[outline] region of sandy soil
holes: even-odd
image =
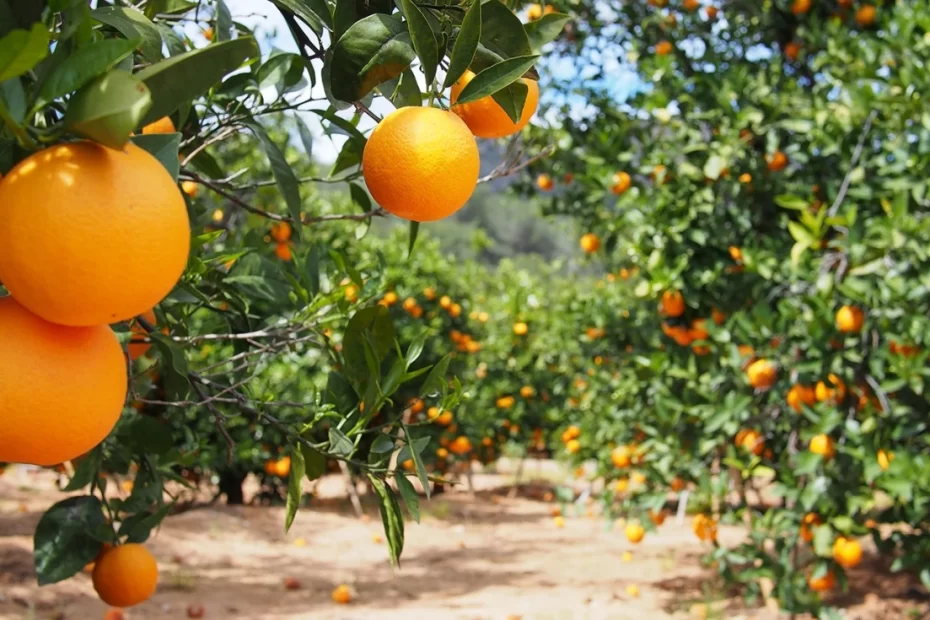
[[[383,619],[648,619],[704,617],[768,619],[780,617],[773,610],[745,607],[700,566],[701,546],[688,527],[669,518],[661,530],[634,547],[601,519],[585,516],[586,509],[566,511],[566,527],[556,529],[551,516],[552,504],[537,500],[546,489],[543,483],[524,488],[509,498],[509,477],[488,474],[475,477],[476,496],[456,489],[423,503],[423,523],[408,525],[402,570],[393,570],[389,564],[375,505],[366,503],[366,516],[359,520],[352,512],[339,477],[325,479],[311,508],[302,510],[289,534],[284,535],[282,508],[212,506],[171,517],[148,544],[160,563],[161,577],[157,593],[150,601],[125,612],[128,620],[186,618],[189,605],[203,605],[206,618],[277,620],[296,618]],[[47,473],[12,471],[0,478],[0,620],[32,618],[101,619],[107,607],[96,598],[87,574],[53,586],[37,588],[32,568],[31,535],[44,508],[61,498]],[[836,599],[856,619],[930,618],[930,604],[913,578],[889,574],[871,557],[852,576],[852,591]],[[349,606],[334,605],[329,594],[340,583],[350,584],[356,598]],[[743,536],[739,528],[721,528],[721,541],[734,544]],[[288,577],[299,580],[300,588],[288,591],[282,583]],[[632,584],[640,589],[636,596],[626,590]],[[632,561],[623,561],[624,551],[632,551]]]

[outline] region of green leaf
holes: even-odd
[[[363,309],[355,313],[347,325],[343,341],[343,354],[345,358],[347,370],[358,376],[363,376],[367,371],[367,363],[365,359],[363,342],[370,340],[374,346],[374,352],[379,362],[383,359],[392,348],[395,337],[395,328],[388,309],[380,305]]]
[[[383,83],[379,88],[382,94],[390,99],[396,108],[416,106],[422,105],[422,94],[413,72],[408,68],[398,77]]]
[[[395,446],[395,439],[389,435],[381,432],[372,443],[370,450],[375,453],[380,454],[388,453],[393,451]]]
[[[788,221],[788,228],[791,235],[798,243],[806,244],[808,246],[812,245],[814,241],[814,238],[810,231],[798,222],[794,221]]]
[[[427,340],[431,334],[428,330],[424,330],[409,346],[406,353],[405,364],[406,369],[409,369],[412,364],[419,358],[423,351]]]
[[[314,297],[319,293],[320,287],[320,252],[318,247],[315,245],[310,248],[304,261],[304,267],[302,273],[304,282],[311,296]]]
[[[490,95],[498,91],[519,79],[534,65],[539,56],[535,55],[515,57],[505,60],[479,72],[462,90],[456,103],[463,104],[478,100]]]
[[[306,472],[306,465],[303,450],[299,449],[293,449],[290,451],[291,459],[291,470],[289,476],[286,503],[285,532],[289,531],[292,525],[300,506],[303,494],[302,486],[302,482]]]
[[[0,39],[0,82],[22,75],[33,68],[49,54],[49,35],[45,26],[41,23],[34,23],[30,30],[13,30]]]
[[[312,157],[313,140],[313,136],[309,128],[300,116],[295,116],[299,136],[305,152],[308,157]]]
[[[324,23],[327,29],[332,29],[332,17],[325,0],[317,0],[313,1],[303,0],[271,0],[279,9],[287,11],[294,14],[308,25],[315,34],[322,34]]]
[[[134,416],[126,438],[128,446],[135,452],[141,454],[164,454],[171,450],[174,446],[171,427],[150,416]]]
[[[556,39],[560,34],[566,23],[571,22],[571,17],[567,15],[558,13],[551,13],[544,15],[538,19],[524,25],[532,50],[538,53],[544,45]]]
[[[522,116],[528,93],[529,87],[520,80],[509,85],[503,89],[494,93],[492,97],[497,104],[505,111],[510,119],[515,123],[519,122]]]
[[[830,557],[832,554],[832,547],[834,539],[834,532],[831,526],[825,524],[814,527],[814,533],[813,544],[815,552],[818,556],[825,557]]]
[[[408,258],[411,257],[417,240],[420,228],[420,222],[411,221],[409,228],[408,254]]]
[[[301,221],[301,214],[302,200],[300,194],[300,184],[293,170],[281,150],[269,136],[262,126],[255,122],[250,122],[246,124],[260,141],[269,160],[274,178],[288,207],[291,219],[296,223]],[[292,230],[298,238],[300,235],[300,226],[295,225]]]
[[[21,80],[17,79],[11,79],[0,83],[0,98],[9,116],[13,119],[16,124],[21,125],[25,124],[27,109],[26,94]]]
[[[107,74],[86,85],[70,100],[64,121],[67,128],[74,133],[91,139],[114,149],[121,149],[152,105],[151,94],[145,84],[128,72],[120,70],[112,70]]]
[[[162,367],[166,393],[170,397],[182,399],[190,392],[190,380],[188,374],[188,365],[182,349],[168,337],[157,332],[150,332],[149,337],[153,342],[153,346],[159,354],[163,362]]]
[[[426,88],[431,90],[439,60],[438,42],[429,22],[421,9],[411,0],[401,0],[402,9],[407,21],[408,31],[416,54],[420,61],[421,69],[424,73]]]
[[[247,58],[256,57],[259,53],[255,40],[249,37],[243,37],[235,40],[212,44],[203,48],[177,55],[151,65],[138,73],[137,77],[146,83],[152,94],[153,104],[142,124],[147,124],[175,112],[182,104],[191,102],[205,93],[229,73],[238,68]]]
[[[163,58],[162,50],[163,40],[157,27],[142,13],[136,9],[117,7],[102,7],[92,11],[91,15],[94,19],[115,29],[128,39],[137,39],[141,41],[139,48],[142,53],[149,61],[154,62]]]
[[[333,37],[333,41],[338,42],[351,26],[358,21],[358,15],[355,0],[335,0],[333,19],[333,26],[334,30]]]
[[[361,164],[364,146],[353,140],[347,140],[344,144],[329,174],[329,178],[333,178],[341,172],[347,169],[352,168]]]
[[[52,506],[41,518],[36,528],[34,539],[34,557],[37,579],[40,586],[60,582],[73,576],[82,570],[86,564],[94,560],[101,548],[101,542],[89,533],[107,527],[101,502],[94,496],[79,496],[66,499]]]
[[[324,454],[302,443],[300,447],[305,466],[305,475],[311,481],[319,478],[326,473],[326,459]]]
[[[531,46],[522,22],[508,7],[498,0],[490,0],[482,4],[481,15],[482,19],[480,43],[490,55],[486,54],[475,58],[473,64],[479,65],[472,70],[479,70],[504,59],[529,55],[533,53]]]
[[[61,490],[65,492],[74,492],[88,485],[97,479],[101,460],[101,451],[99,447],[94,449],[84,457],[79,460],[73,476],[66,486]]]
[[[396,496],[392,489],[381,479],[369,474],[369,478],[373,488],[379,499],[379,507],[387,541],[392,565],[399,566],[404,543],[404,520]]]
[[[355,447],[351,439],[348,438],[342,431],[334,427],[329,429],[329,440],[331,452],[339,456],[348,457],[354,452]]]
[[[717,180],[723,170],[727,167],[726,160],[717,155],[712,155],[707,160],[703,168],[703,173],[705,177],[713,180]]]
[[[381,83],[399,76],[410,64],[416,56],[404,23],[397,18],[381,14],[375,14],[354,23],[337,42],[333,49],[333,55],[329,66],[330,88],[334,98],[349,102],[361,99]]]
[[[410,515],[418,524],[420,521],[419,498],[414,487],[404,474],[399,474],[394,477],[397,484],[398,489]]]
[[[126,537],[126,542],[131,543],[142,543],[149,539],[152,530],[158,526],[171,511],[176,503],[172,502],[162,506],[156,511],[153,512],[149,511],[139,512],[121,521],[118,535],[121,537]]]
[[[181,133],[170,133],[168,134],[142,134],[131,137],[131,141],[154,156],[166,169],[175,181],[177,181],[180,169],[180,164],[178,156],[181,138]]]
[[[774,199],[776,204],[786,209],[802,211],[806,211],[808,207],[808,202],[797,196],[788,194],[776,196]]]
[[[440,393],[445,394],[447,387],[446,377],[451,357],[447,354],[433,367],[423,384],[420,390],[420,395],[423,396],[436,393]]]
[[[228,7],[223,0],[216,0],[214,36],[214,42],[220,42],[227,41],[232,38],[233,24],[232,17]]]
[[[410,456],[414,463],[416,472],[428,499],[430,496],[429,478],[425,468],[425,464],[422,457],[422,453],[428,445],[430,440],[429,436],[417,438],[413,437],[408,426],[402,423],[402,426],[409,442],[407,447],[410,452]],[[412,449],[409,448],[412,442]]]
[[[100,75],[104,74],[130,55],[139,43],[140,39],[105,39],[89,43],[76,49],[61,62],[42,84],[37,98],[36,107],[40,106],[73,92]]]
[[[449,69],[442,88],[448,88],[462,76],[471,64],[475,56],[481,36],[481,29],[482,19],[481,8],[482,4],[479,0],[475,0],[464,17],[450,57]]]

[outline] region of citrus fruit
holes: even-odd
[[[167,116],[165,116],[147,125],[142,128],[142,134],[159,134],[172,133],[176,132],[176,128],[171,118]]]
[[[753,388],[762,389],[766,389],[771,387],[775,382],[777,378],[777,368],[773,363],[765,359],[760,359],[753,362],[747,367],[746,372],[750,384]]]
[[[645,531],[642,525],[637,522],[630,522],[625,529],[625,537],[631,542],[635,544],[641,542],[645,535]]]
[[[489,95],[475,101],[463,104],[456,104],[463,89],[476,75],[472,72],[467,70],[451,88],[450,100],[452,105],[451,110],[463,120],[473,135],[482,138],[499,138],[513,135],[525,127],[535,113],[539,102],[539,87],[537,81],[523,78],[518,81],[527,86],[528,90],[520,118],[518,122],[513,122],[502,107]]]
[[[836,579],[832,570],[828,570],[824,575],[818,578],[813,577],[813,574],[808,580],[808,585],[811,590],[815,592],[825,592],[831,590],[835,587]]]
[[[832,552],[834,560],[841,566],[846,569],[850,569],[855,567],[861,562],[862,556],[862,549],[860,544],[857,540],[840,536],[834,543]]]
[[[513,325],[513,333],[518,336],[522,336],[528,334],[528,327],[527,323],[523,322],[518,322]]]
[[[620,195],[626,192],[631,187],[632,181],[630,175],[623,171],[621,171],[614,174],[611,180],[611,191],[616,195]]]
[[[367,187],[379,205],[398,217],[419,222],[433,221],[447,217],[460,209],[472,195],[477,183],[480,165],[478,148],[474,137],[465,122],[453,113],[429,107],[403,107],[386,116],[372,132],[363,152],[362,168]]]
[[[806,14],[811,8],[811,0],[793,0],[791,7],[791,12],[796,15]]]
[[[844,305],[836,312],[835,321],[838,331],[845,333],[855,333],[861,331],[864,321],[864,312],[859,308],[855,306]]]
[[[799,384],[794,384],[789,390],[787,397],[787,403],[794,411],[801,412],[804,405],[813,406],[816,401],[816,394],[815,389],[810,387]]]
[[[346,584],[341,584],[335,588],[332,594],[332,601],[338,604],[348,604],[352,599],[352,594],[350,589]]]
[[[677,291],[670,291],[666,290],[662,295],[660,308],[663,314],[672,317],[677,317],[682,315],[685,309],[685,305],[683,297],[681,293]]]
[[[824,434],[818,434],[811,439],[809,443],[809,449],[812,453],[821,455],[825,460],[829,460],[834,456],[835,452],[834,444],[832,438]]]
[[[807,513],[803,518],[799,530],[799,534],[802,540],[809,543],[813,540],[813,533],[812,528],[823,523],[822,521],[816,513]]]
[[[877,461],[882,471],[886,471],[890,466],[891,462],[894,458],[894,453],[889,451],[881,450],[877,450]]]
[[[110,432],[121,414],[127,391],[127,372],[123,352],[113,331],[107,326],[67,327],[51,323],[31,313],[10,297],[0,299],[0,331],[3,335],[3,343],[0,347],[0,436],[0,462],[18,462],[49,466],[76,458],[99,444]]]
[[[130,143],[120,152],[87,141],[54,146],[34,154],[22,161],[0,182],[0,279],[20,304],[48,321],[71,326],[101,325],[130,319],[151,309],[171,291],[185,269],[190,245],[190,228],[184,199],[169,173],[154,156]]]
[[[663,40],[658,42],[655,46],[655,51],[657,55],[662,56],[668,55],[672,52],[673,48],[672,44],[668,40]]]
[[[580,240],[580,246],[583,251],[588,254],[596,252],[600,247],[600,239],[595,233],[585,233]]]
[[[784,45],[784,54],[786,58],[790,61],[796,61],[799,56],[801,51],[801,44],[795,41],[790,41]],[[769,169],[772,170],[771,166]]]
[[[855,19],[860,26],[867,27],[874,24],[876,16],[876,10],[875,6],[866,4],[860,7],[856,12]]]
[[[551,191],[554,186],[554,182],[548,174],[543,173],[543,174],[538,175],[536,182],[538,188],[543,191]]]
[[[156,561],[149,551],[141,544],[130,543],[112,548],[97,559],[92,577],[94,587],[101,599],[109,605],[117,607],[129,607],[148,600],[155,591],[158,580],[158,569]]]
[[[581,447],[580,442],[576,439],[572,439],[566,442],[566,451],[571,454],[575,454],[579,451]]]
[[[768,171],[780,171],[786,168],[789,162],[787,155],[781,151],[777,151],[766,157]]]

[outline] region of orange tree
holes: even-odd
[[[535,131],[539,143],[560,146],[554,158],[536,164],[520,187],[528,193],[538,187],[547,212],[570,215],[602,242],[581,241],[615,277],[637,270],[630,283],[627,328],[609,337],[622,366],[610,376],[611,410],[603,417],[567,410],[579,433],[576,458],[596,458],[608,484],[604,503],[650,525],[648,510],[658,511],[688,484],[697,536],[715,542],[717,519],[751,524],[746,541],[733,549],[715,545],[708,552],[724,579],[743,584],[748,597],[773,597],[788,611],[826,612],[820,594],[845,584],[845,570],[860,563],[863,536],[893,558],[892,569],[913,571],[930,587],[927,509],[930,461],[926,436],[927,305],[923,295],[926,268],[928,128],[924,95],[928,89],[925,3],[808,2],[762,2],[635,2],[581,3],[578,20],[555,45],[573,70],[549,84],[557,125]],[[634,469],[640,485],[625,482]]]
[[[302,499],[302,479],[322,476],[328,460],[339,460],[366,474],[379,499],[392,561],[402,554],[404,528],[399,499],[417,517],[415,488],[395,463],[406,463],[428,490],[423,453],[430,439],[415,427],[410,413],[424,397],[435,407],[453,410],[462,389],[447,378],[450,360],[417,326],[398,326],[391,294],[409,285],[374,243],[360,244],[373,219],[395,214],[411,221],[405,253],[392,252],[391,261],[407,261],[421,222],[442,218],[462,207],[480,180],[476,135],[510,136],[523,128],[538,102],[535,66],[541,46],[557,36],[568,17],[551,12],[526,25],[499,0],[461,4],[274,0],[298,52],[261,51],[252,32],[222,1],[151,0],[136,3],[46,1],[0,3],[0,279],[7,295],[0,299],[0,461],[57,465],[73,472],[64,489],[78,494],[50,508],[34,534],[36,568],[40,584],[67,579],[97,557],[93,584],[105,602],[125,607],[146,600],[156,586],[157,567],[142,543],[173,508],[180,487],[203,474],[217,474],[223,491],[234,500],[236,480],[258,465],[270,478],[287,479],[285,527],[291,526]],[[304,119],[309,115],[345,141],[328,175],[312,163],[315,139]],[[119,495],[104,473],[134,476]],[[440,321],[436,308],[421,309],[430,321]]]

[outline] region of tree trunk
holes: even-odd
[[[223,470],[219,472],[219,487],[220,493],[225,495],[227,499],[227,505],[242,505],[244,502],[244,496],[242,486],[247,474],[238,471],[228,470]]]

